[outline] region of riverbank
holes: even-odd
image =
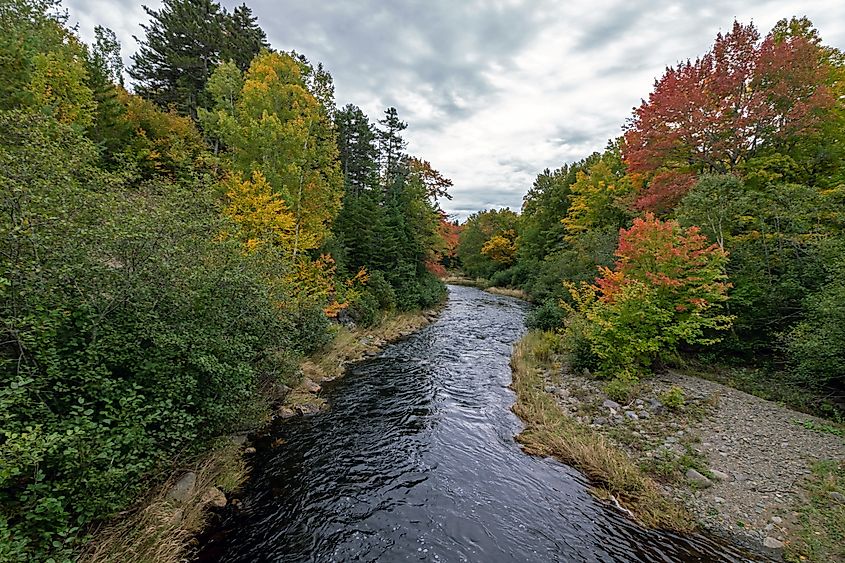
[[[150,492],[137,506],[96,530],[87,550],[79,560],[83,563],[179,563],[189,559],[190,554],[195,548],[195,538],[204,528],[212,510],[220,509],[229,504],[231,496],[249,476],[247,460],[255,451],[249,441],[250,432],[240,432],[234,435],[221,437],[202,458],[175,471],[167,481]],[[275,419],[311,415],[326,407],[325,401],[319,395],[322,383],[342,377],[348,365],[377,354],[386,345],[412,334],[437,318],[441,306],[431,310],[390,315],[376,327],[351,329],[339,326],[331,343],[324,349],[310,356],[300,364],[300,383],[292,389],[280,384],[268,385],[263,391],[262,403],[257,406],[257,431]]]
[[[845,484],[845,443],[836,426],[717,383],[674,372],[665,373],[640,384],[633,395],[617,403],[604,392],[604,383],[565,368],[556,351],[554,337],[531,331],[514,350],[514,386],[519,397],[515,410],[528,424],[520,438],[529,453],[552,455],[580,469],[599,487],[600,495],[610,493],[643,524],[679,529],[675,521],[697,522],[700,527],[774,559],[822,561],[842,560],[845,506],[842,488]],[[658,502],[664,517],[654,515],[651,502]]]

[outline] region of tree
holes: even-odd
[[[577,171],[575,181],[570,188],[570,205],[562,221],[566,228],[570,241],[587,232],[605,228],[616,230],[626,225],[630,218],[629,205],[629,196],[634,192],[630,178],[625,175],[625,168],[622,162],[618,145],[612,145],[596,162],[588,167],[586,171]]]
[[[339,210],[342,192],[342,182],[333,127],[326,110],[309,91],[303,79],[297,61],[285,54],[264,52],[255,58],[243,78],[243,84],[233,108],[226,101],[237,81],[231,66],[220,65],[211,82],[215,85],[217,112],[205,114],[204,122],[212,117],[229,152],[235,170],[248,177],[259,171],[274,191],[282,197],[294,218],[293,239],[291,247],[294,258],[301,252],[318,248],[328,234],[330,225]]]
[[[675,221],[662,222],[648,212],[645,217],[635,219],[631,228],[621,230],[616,262],[613,269],[602,267],[595,286],[600,292],[599,300],[575,300],[588,303],[586,318],[594,324],[590,333],[591,347],[609,375],[634,375],[662,355],[675,353],[679,342],[708,345],[719,341],[714,332],[729,329],[732,318],[719,312],[720,305],[727,300],[728,285],[724,271],[728,255],[716,245],[712,244],[694,227],[685,230]]]
[[[257,23],[257,17],[253,16],[251,9],[245,4],[236,7],[231,14],[224,13],[224,24],[225,38],[222,44],[221,61],[231,61],[242,71],[247,71],[255,55],[264,49],[269,47],[265,33]]]
[[[794,143],[796,138],[819,130],[823,113],[833,108],[834,100],[826,83],[827,72],[817,46],[802,36],[778,39],[778,34],[771,34],[761,42],[754,26],[735,23],[730,33],[718,35],[712,49],[700,59],[669,68],[626,126],[623,156],[629,172],[651,182],[637,203],[638,208],[658,210],[671,208],[694,183],[694,175],[706,172],[727,173],[765,149],[777,149]]]
[[[354,197],[360,195],[365,191],[375,189],[378,185],[378,149],[376,145],[376,132],[366,115],[356,106],[350,104],[338,111],[334,117],[337,134],[339,156],[347,194]]]
[[[400,166],[404,156],[404,151],[408,143],[402,138],[401,133],[407,128],[407,124],[398,118],[398,113],[395,107],[390,107],[385,110],[385,117],[378,122],[382,127],[377,133],[381,162],[381,172],[383,185],[388,186],[393,182],[399,172]]]
[[[249,9],[245,6],[238,7],[231,16],[213,0],[165,0],[159,10],[144,8],[151,20],[149,24],[142,26],[145,32],[144,40],[139,40],[140,48],[132,57],[133,64],[128,73],[136,82],[136,92],[162,107],[174,109],[180,113],[196,118],[198,108],[208,108],[212,99],[205,91],[207,81],[218,64],[231,59],[243,71],[258,52],[267,45],[263,31],[257,27]]]

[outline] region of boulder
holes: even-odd
[[[184,503],[193,492],[196,484],[196,480],[197,476],[195,472],[189,471],[182,475],[172,487],[167,494],[167,498],[179,503]]]
[[[783,542],[775,538],[771,537],[767,537],[763,540],[763,544],[766,548],[773,549],[782,549],[784,546]]]
[[[297,415],[294,410],[286,406],[282,406],[278,411],[278,416],[283,419],[291,418]]]
[[[709,471],[716,480],[721,481],[729,481],[731,477],[727,474],[723,472],[714,469],[710,469]]]
[[[305,389],[309,392],[315,394],[320,392],[321,388],[322,387],[309,378],[305,378],[302,384]]]
[[[702,488],[707,488],[713,485],[711,480],[696,470],[692,468],[687,470],[685,476],[690,482],[697,487]]]
[[[225,494],[219,488],[211,486],[202,495],[200,503],[204,508],[212,507],[213,508],[222,508],[226,506],[227,502]]]

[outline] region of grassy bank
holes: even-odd
[[[563,413],[552,396],[544,391],[541,370],[552,362],[555,352],[555,341],[542,332],[531,331],[515,346],[512,358],[513,387],[517,395],[514,411],[526,424],[526,428],[517,438],[527,453],[535,455],[552,456],[584,473],[593,485],[595,494],[602,499],[614,499],[637,520],[646,526],[685,532],[694,529],[693,520],[685,510],[661,495],[655,482],[647,476],[621,451],[613,447],[602,435],[585,425],[578,423]]]
[[[209,516],[215,489],[228,496],[237,490],[249,475],[245,455],[251,453],[244,434],[221,438],[209,446],[208,453],[177,469],[167,481],[153,490],[136,506],[94,531],[93,538],[80,560],[84,563],[178,563],[186,560],[195,548],[196,536],[205,526]],[[319,396],[319,383],[336,379],[344,374],[346,366],[376,353],[386,344],[409,335],[432,321],[437,313],[433,311],[400,313],[388,316],[377,327],[349,329],[339,326],[333,340],[323,349],[311,355],[300,364],[299,384],[287,392],[282,405],[273,406],[276,391],[268,389],[253,411],[258,413],[255,425],[267,424],[275,414],[294,416],[298,412],[313,412],[324,407],[326,402]],[[179,479],[188,472],[196,474],[196,480],[185,498],[177,501],[169,494]]]

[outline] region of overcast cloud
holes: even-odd
[[[845,49],[845,2],[840,0],[764,1],[585,0],[568,2],[545,0],[303,0],[289,1],[253,0],[248,2],[275,49],[300,51],[314,61],[322,61],[335,78],[337,104],[356,103],[375,121],[386,106],[397,106],[401,118],[408,122],[409,152],[426,160],[454,181],[453,200],[444,204],[447,211],[463,218],[475,210],[492,207],[520,208],[522,197],[539,171],[574,161],[604,147],[608,139],[619,136],[622,125],[667,66],[706,52],[717,32],[730,30],[733,19],[754,22],[764,35],[778,19],[802,14],[811,17],[826,44]],[[133,36],[144,37],[139,24],[148,20],[140,5],[126,0],[64,0],[72,23],[78,23],[81,37],[89,42],[98,23],[114,30],[121,41],[125,61],[138,48]],[[147,5],[158,9],[160,2],[151,0]],[[229,8],[242,2],[222,1]]]

